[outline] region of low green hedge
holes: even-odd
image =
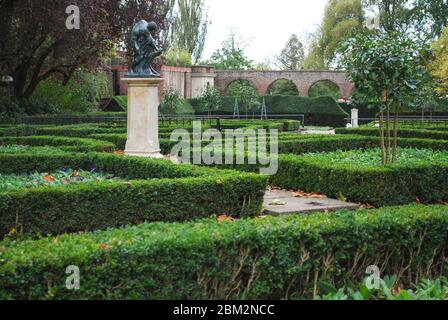
[[[181,221],[223,214],[227,214],[234,217],[254,216],[260,212],[266,185],[266,178],[253,174],[183,165],[175,165],[168,161],[116,156],[112,154],[99,153],[83,154],[58,153],[50,154],[6,154],[0,154],[0,173],[21,173],[29,171],[51,172],[66,168],[90,170],[94,165],[101,172],[110,173],[129,180],[113,182],[100,182],[73,184],[60,187],[42,187],[0,193],[0,236],[6,234],[13,228],[24,234],[60,234],[66,232],[72,232],[101,229],[129,224],[135,224],[147,221]]]
[[[0,242],[0,299],[243,299],[305,299],[318,295],[324,282],[343,287],[347,282],[358,283],[366,277],[366,267],[376,264],[384,274],[398,274],[397,281],[406,285],[417,282],[422,278],[437,278],[446,274],[446,253],[448,249],[448,208],[444,206],[409,206],[350,212],[344,211],[328,214],[260,218],[218,223],[215,218],[192,223],[154,223],[113,230],[18,242],[7,240]],[[78,266],[80,273],[80,290],[67,290],[67,266]]]
[[[448,176],[448,164],[434,164],[430,163],[415,165],[411,164],[405,165],[383,166],[359,168],[352,168],[346,165],[342,166],[335,163],[324,163],[293,155],[279,155],[279,169],[276,175],[271,177],[271,184],[282,188],[322,193],[330,197],[343,198],[354,202],[367,203],[377,206],[409,204],[418,200],[426,203],[439,202],[448,200],[448,190],[447,186]]]
[[[398,132],[398,136],[402,138],[420,138],[440,140],[448,140],[448,132],[438,131],[433,131],[420,129],[402,129],[400,128]],[[351,129],[343,128],[339,128],[335,130],[337,134],[347,134],[354,135],[352,134],[367,136],[379,136],[380,132],[378,128],[349,128]],[[391,134],[393,137],[393,132],[391,129]]]
[[[59,147],[67,151],[94,152],[113,152],[116,148],[115,144],[107,141],[103,141],[95,139],[76,138],[72,138],[49,136],[23,136],[21,137],[0,137],[0,145],[5,145],[16,144],[20,145],[41,146],[50,146]]]

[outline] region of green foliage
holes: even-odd
[[[43,187],[5,192],[0,192],[0,234],[6,235],[12,227],[26,235],[45,234],[55,234],[102,229],[110,227],[141,223],[145,221],[182,221],[224,214],[236,217],[247,217],[256,215],[260,211],[266,184],[266,178],[253,174],[247,174],[234,171],[199,168],[188,165],[177,165],[167,161],[128,157],[123,157],[111,154],[74,154],[61,152],[44,154],[14,154],[0,153],[0,172],[4,174],[19,174],[30,171],[45,172],[53,172],[65,168],[76,168],[89,171],[93,169],[101,173],[107,173],[126,180],[95,182],[90,182],[54,187]]]
[[[407,290],[399,287],[399,285],[396,281],[398,276],[391,276],[380,280],[380,286],[378,289],[374,288],[370,289],[366,286],[366,281],[363,281],[358,287],[348,286],[339,290],[332,285],[320,286],[323,288],[321,295],[316,298],[316,300],[390,300],[394,301],[411,300],[448,300],[448,279],[444,277],[434,280],[425,279],[420,281],[419,284]]]
[[[405,138],[419,138],[439,140],[448,140],[448,132],[439,131],[435,130],[413,129],[402,129],[400,128],[398,132],[400,137]],[[379,128],[349,128],[351,129],[343,128],[337,128],[336,131],[337,134],[348,134],[352,135],[355,134],[367,136],[379,136]]]
[[[248,58],[245,53],[246,45],[238,36],[238,35],[233,32],[229,34],[229,38],[222,43],[222,48],[218,49],[211,57],[210,61],[207,62],[212,65],[217,69],[224,70],[248,70],[253,69],[253,61]]]
[[[176,89],[172,88],[166,88],[164,92],[164,96],[162,102],[160,106],[160,110],[166,115],[170,116],[174,115],[175,111],[181,106],[183,102],[179,95],[179,94]]]
[[[218,222],[214,219],[185,223],[156,223],[90,233],[43,238],[38,240],[16,241],[8,239],[0,242],[0,298],[5,299],[232,299],[309,299],[316,297],[313,293],[315,284],[326,282],[337,288],[349,283],[359,283],[365,276],[366,267],[377,264],[384,274],[398,274],[402,276],[395,281],[408,285],[414,282],[417,275],[435,279],[444,275],[445,267],[433,261],[443,261],[448,243],[448,217],[445,206],[406,206],[353,212],[343,211],[330,214],[300,215],[238,220],[234,222]],[[79,266],[82,279],[80,290],[67,290],[65,268],[70,265]],[[329,291],[316,286],[316,295],[325,294]],[[431,286],[424,286],[432,293]]]
[[[191,67],[193,64],[192,60],[191,53],[185,49],[176,47],[169,50],[166,55],[166,65],[170,66],[185,67]]]
[[[341,90],[338,85],[328,80],[323,80],[315,83],[310,88],[308,93],[309,97],[331,96],[335,99],[337,99],[341,98]]]
[[[247,116],[252,113],[253,115],[261,106],[258,94],[255,88],[250,81],[242,80],[238,80],[233,82],[228,86],[227,91],[228,95],[232,96],[237,98],[239,105],[240,110],[240,114],[244,114]]]
[[[293,34],[289,39],[285,47],[277,58],[277,63],[281,70],[299,70],[303,69],[304,47],[302,43],[299,39],[297,35]]]
[[[77,71],[69,82],[65,86],[57,80],[51,78],[39,83],[30,100],[34,103],[43,103],[53,106],[55,110],[39,110],[37,106],[28,108],[27,114],[37,114],[57,112],[62,113],[85,113],[94,110],[98,107],[101,97],[106,96],[110,96],[110,92],[108,80],[106,75],[100,72],[96,74],[83,71]]]
[[[23,115],[23,111],[22,109],[15,101],[8,97],[4,96],[0,96],[0,122],[3,122],[12,121],[18,118]]]
[[[446,27],[443,32],[440,38],[432,44],[432,48],[434,56],[434,59],[428,66],[429,71],[434,79],[436,79],[437,88],[436,92],[441,96],[446,97],[448,96],[448,27]]]
[[[81,170],[64,169],[54,173],[46,173],[30,172],[26,174],[18,175],[4,175],[0,174],[0,192],[2,192],[20,189],[28,189],[43,186],[62,186],[74,183],[101,181],[113,181],[117,179],[112,175]]]
[[[364,19],[363,8],[360,0],[330,0],[327,4],[321,26],[312,39],[309,52],[305,59],[304,64],[305,69],[310,70],[328,70],[336,59],[339,45],[358,32],[362,30]]]
[[[62,150],[81,152],[110,152],[115,150],[115,144],[102,140],[96,139],[50,136],[22,136],[16,137],[10,136],[8,137],[0,137],[0,146],[5,145],[17,144],[31,146],[50,146],[57,147]]]
[[[284,79],[280,79],[271,84],[271,85],[268,90],[269,95],[278,96],[299,96],[299,92],[296,85],[291,81],[289,80]]]
[[[354,202],[366,203],[377,206],[408,204],[418,200],[427,203],[444,201],[448,200],[448,191],[446,187],[446,182],[448,178],[448,163],[414,162],[410,161],[404,164],[398,164],[391,166],[376,166],[364,167],[341,164],[332,160],[321,160],[310,157],[302,157],[280,154],[279,159],[279,172],[270,179],[272,184],[286,189],[301,190],[321,193],[334,198],[342,198]]]
[[[210,22],[208,18],[207,10],[204,5],[204,0],[177,0],[178,9],[175,15],[172,28],[173,38],[173,42],[175,46],[183,48],[189,53],[190,57],[191,58],[192,55],[196,63],[201,59],[204,48],[206,38],[208,31],[208,26]]]
[[[216,111],[221,107],[222,103],[222,99],[219,91],[215,87],[211,86],[209,82],[207,82],[207,84],[203,90],[200,98],[201,104],[204,109],[209,111],[208,112],[209,116],[210,116],[212,112]]]
[[[423,63],[428,49],[425,44],[402,34],[397,33],[375,32],[373,33],[361,33],[348,41],[341,47],[341,64],[347,71],[348,77],[355,85],[358,96],[361,100],[373,102],[380,107],[381,154],[383,163],[395,162],[396,158],[397,122],[401,107],[420,93],[417,89],[424,80],[426,73]],[[390,130],[392,128],[391,119],[392,112],[395,118],[393,137],[391,137]]]

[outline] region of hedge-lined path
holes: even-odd
[[[263,206],[265,214],[274,215],[278,215],[302,213],[307,213],[331,211],[340,210],[342,209],[355,210],[361,207],[357,204],[346,202],[325,197],[314,197],[311,195],[300,195],[291,191],[281,190],[268,190],[265,195]]]

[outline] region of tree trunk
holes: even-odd
[[[381,156],[383,166],[385,164],[386,164],[385,145],[384,125],[384,113],[383,108],[381,108],[380,115],[380,119],[379,124],[380,122],[380,133],[381,151]]]
[[[398,122],[400,105],[398,103],[395,108],[394,123],[394,134],[393,151],[393,155],[392,162],[395,162],[397,159],[398,138],[399,120]]]

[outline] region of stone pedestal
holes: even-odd
[[[357,109],[352,109],[351,112],[351,120],[352,128],[359,128],[359,110]]]
[[[161,78],[124,78],[121,80],[128,85],[128,109],[127,132],[127,140],[126,144],[125,155],[134,156],[158,158],[163,158],[160,152],[158,118],[158,107],[160,103],[159,98],[159,86],[163,79]]]

